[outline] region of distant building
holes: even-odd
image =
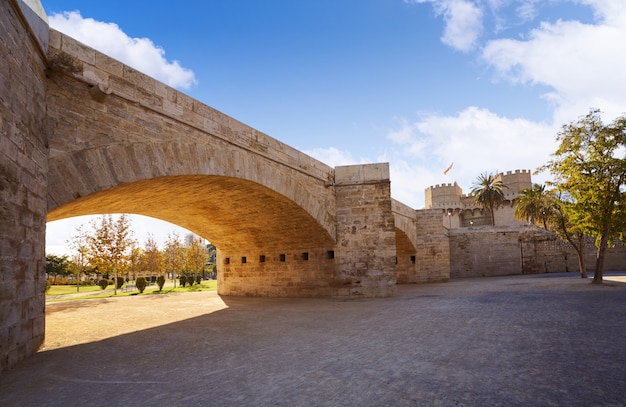
[[[464,195],[460,186],[456,182],[452,184],[444,184],[428,187],[425,191],[425,209],[432,209],[441,208],[444,227],[451,228],[468,227],[492,225],[488,211],[475,204],[473,195]],[[496,178],[502,182],[506,202],[494,211],[495,226],[509,226],[525,224],[514,217],[514,201],[520,194],[522,190],[531,188],[532,183],[530,170],[516,170],[497,174]]]
[[[200,243],[204,246],[206,246],[206,239],[203,238],[197,235],[192,233],[189,233],[185,235],[184,240],[184,246],[186,247],[190,247],[193,242],[196,241],[200,241]]]

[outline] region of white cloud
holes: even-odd
[[[403,123],[400,131],[390,131],[388,136],[398,147],[391,169],[392,174],[394,198],[420,209],[424,204],[424,193],[423,188],[437,184],[458,182],[466,194],[477,176],[485,172],[504,172],[517,169],[533,171],[547,162],[551,153],[556,149],[555,135],[558,130],[553,125],[537,123],[523,119],[510,119],[498,116],[488,110],[475,107],[470,107],[455,115],[449,116],[432,114],[424,116],[413,124]],[[445,176],[442,172],[454,161],[453,169]],[[532,181],[543,182],[542,178],[538,177]]]
[[[173,87],[187,89],[196,83],[194,74],[191,70],[181,67],[178,61],[168,61],[165,57],[165,52],[161,47],[157,46],[148,38],[132,38],[123,32],[117,24],[97,21],[91,18],[83,18],[78,11],[49,15],[49,23],[51,27],[72,37],[148,75]]]
[[[483,12],[479,6],[472,1],[466,0],[411,0],[415,3],[432,3],[436,13],[443,16],[445,23],[444,31],[441,39],[443,43],[463,52],[467,52],[474,49],[483,30]]]
[[[487,42],[483,47],[481,56],[486,63],[495,69],[497,76],[519,86],[542,85],[552,90],[542,96],[550,101],[554,109],[551,123],[540,123],[522,118],[523,112],[516,118],[501,117],[486,108],[468,107],[454,115],[422,114],[416,121],[401,120],[398,128],[388,132],[388,137],[397,148],[391,165],[392,179],[392,190],[399,194],[396,198],[415,207],[423,207],[423,191],[414,186],[458,182],[465,192],[469,192],[472,183],[480,173],[521,169],[535,170],[547,162],[557,146],[555,136],[562,126],[587,113],[590,108],[601,108],[607,120],[626,112],[626,78],[621,67],[626,66],[626,10],[622,0],[578,0],[583,4],[590,6],[594,12],[595,22],[591,24],[574,21],[543,22],[521,38],[501,38]],[[536,17],[541,3],[535,0],[520,0],[514,4],[517,18],[530,22]],[[498,10],[513,4],[509,1],[485,0],[471,4],[491,9],[493,18],[499,19]],[[412,0],[419,3],[430,2],[440,14],[452,3],[445,0]],[[548,174],[533,176],[533,182],[543,182],[549,178]],[[452,161],[455,166],[446,176],[442,172]]]
[[[328,148],[317,148],[310,150],[303,150],[304,153],[332,167],[347,165],[353,165],[358,163],[352,156],[349,152],[340,150],[334,147],[330,147]]]
[[[586,24],[576,21],[558,21],[554,23],[545,22],[530,32],[527,40],[509,39],[499,39],[488,42],[482,51],[482,57],[487,63],[495,68],[498,74],[514,83],[546,85],[554,90],[544,95],[556,105],[555,122],[568,122],[587,112],[591,107],[600,108],[609,116],[613,117],[626,111],[626,78],[623,74],[623,68],[626,64],[626,13],[623,3],[610,0],[586,0],[585,2],[594,8],[595,16],[600,19],[594,24]]]

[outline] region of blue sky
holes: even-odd
[[[424,189],[435,184],[458,182],[466,193],[480,173],[524,169],[534,170],[546,162],[556,147],[554,137],[561,126],[587,113],[591,107],[604,110],[607,121],[626,111],[626,9],[623,0],[362,0],[274,1],[212,0],[179,2],[174,8],[169,1],[123,1],[91,2],[68,0],[41,0],[52,26],[110,55],[267,134],[334,166],[370,162],[390,162],[393,197],[417,209],[424,207]],[[51,222],[48,237],[50,247],[62,243],[75,223]],[[453,161],[455,167],[445,176],[442,171]],[[537,182],[545,181],[545,174],[534,177]],[[141,240],[146,231],[135,231]]]

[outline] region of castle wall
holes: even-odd
[[[579,272],[578,261],[576,252],[569,243],[561,241],[553,233],[534,226],[517,226],[513,227],[482,227],[450,230],[450,278],[456,278],[561,272]],[[605,260],[605,271],[626,270],[626,247],[618,243],[615,247],[608,249]],[[596,249],[591,238],[585,245],[585,263],[587,271],[593,271],[595,266]]]
[[[430,187],[425,189],[425,209],[438,208],[457,208],[462,206],[461,198],[462,196],[462,190],[457,183],[452,184],[443,184]]]
[[[457,183],[431,186],[425,190],[425,209],[438,208],[443,209],[442,220],[443,225],[448,228],[453,228],[491,225],[491,220],[488,212],[475,204],[472,196],[462,194],[462,190]],[[495,226],[511,226],[524,224],[515,218],[513,201],[519,196],[520,191],[531,188],[532,183],[530,170],[515,170],[495,175],[504,185],[503,191],[506,202],[494,211]]]
[[[505,195],[505,199],[512,200],[516,198],[522,190],[526,189],[530,189],[532,187],[531,174],[530,170],[517,170],[513,171],[507,171],[506,173],[502,173],[498,174],[498,176],[505,187],[503,191]]]
[[[43,129],[45,114],[45,62],[47,23],[21,0],[0,1],[0,347],[0,372],[14,365],[23,358],[36,352],[43,342],[45,325],[44,319],[46,198],[48,157],[47,142]]]
[[[441,223],[441,209],[422,210],[416,211],[417,242],[416,251],[416,274],[404,278],[404,282],[440,282],[447,281],[450,277],[450,269],[451,255],[450,246],[448,240],[448,234]]]

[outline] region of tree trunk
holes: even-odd
[[[606,233],[601,236],[600,243],[597,250],[596,265],[594,276],[592,283],[597,284],[602,284],[603,280],[603,273],[604,259],[606,251],[608,244],[608,238],[609,234]]]
[[[578,259],[579,269],[581,276],[581,278],[586,279],[587,275],[584,256],[584,251],[583,238],[581,237],[578,242],[578,246],[574,245],[575,251],[576,249]]]

